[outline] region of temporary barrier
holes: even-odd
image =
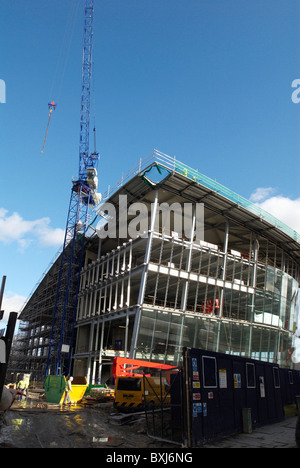
[[[44,379],[44,384],[46,399],[47,402],[50,403],[62,404],[65,396],[66,380],[65,376],[59,375],[49,375]],[[82,400],[88,386],[87,381],[85,377],[74,377],[72,383],[72,392],[69,393],[70,397],[71,403],[77,403]]]
[[[191,424],[191,445],[196,446],[206,441],[241,432],[247,427],[248,429],[276,422],[284,419],[284,401],[279,366],[274,364],[235,356],[216,353],[191,348],[188,352],[190,386]],[[247,419],[245,426],[245,414]]]
[[[285,416],[285,406],[298,403],[300,411],[300,371],[282,368],[275,364],[237,356],[196,349],[184,349],[183,354],[182,368],[175,373],[172,372],[168,380],[171,384],[168,405],[161,404],[160,410],[146,411],[147,429],[148,435],[158,438],[181,444],[188,447],[194,447],[202,445],[206,442],[242,432],[250,432],[257,427],[281,421]]]
[[[296,397],[300,395],[300,373],[298,370],[284,369],[280,369],[280,376],[282,384],[282,390],[284,402],[285,405],[289,405],[293,404],[297,401]]]
[[[8,323],[6,328],[6,332],[4,337],[1,336],[0,343],[1,343],[0,350],[0,400],[1,400],[7,369],[14,332],[18,314],[15,312],[10,312]],[[5,279],[7,277],[3,277],[1,289],[0,294],[0,308],[1,310],[1,303],[4,289]],[[0,310],[0,320],[2,311]]]
[[[168,370],[166,369],[160,370],[159,374],[160,388],[157,385],[153,386],[149,377],[144,376],[144,403],[147,431],[147,435],[156,439],[167,441],[173,444],[183,445],[185,436],[184,434],[185,428],[185,415],[186,401],[183,397],[183,374],[182,369],[177,368]],[[155,395],[155,404],[153,404],[153,395]]]

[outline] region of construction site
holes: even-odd
[[[296,318],[296,309],[299,274],[299,259],[298,238],[284,226],[276,230],[269,229],[278,222],[247,201],[181,163],[156,151],[146,161],[143,167],[143,160],[106,200],[116,209],[118,221],[119,202],[126,199],[125,211],[136,200],[143,204],[148,214],[143,225],[148,227],[134,238],[121,238],[116,230],[116,237],[99,237],[101,226],[86,239],[80,275],[75,276],[79,281],[77,294],[70,295],[76,306],[76,316],[72,320],[74,339],[71,362],[74,375],[85,375],[90,383],[105,382],[109,379],[114,358],[118,356],[180,365],[183,347],[193,347],[234,354],[276,363],[283,367],[292,368],[291,354]],[[50,359],[55,340],[61,339],[60,345],[71,346],[63,321],[64,311],[53,320],[53,306],[57,292],[66,279],[59,275],[64,258],[60,254],[26,304],[21,314],[21,366],[17,371],[31,373],[32,379],[39,381],[46,375],[57,371]],[[195,228],[196,206],[199,202],[203,219],[197,221],[202,239],[196,239],[183,232],[184,212],[175,215],[170,209],[168,225],[159,226],[159,211],[164,205],[179,210],[183,207],[190,209],[190,227]],[[70,365],[70,352],[59,353],[62,363],[53,362],[60,367]],[[64,337],[53,328],[58,324],[65,333]],[[132,214],[127,221],[129,225],[135,218]],[[177,232],[172,225],[174,218],[177,223]]]
[[[90,101],[94,0],[85,0],[79,159],[78,178],[72,182],[64,243],[21,310],[18,333],[13,342],[8,334],[2,337],[7,347],[8,362],[1,361],[0,374],[12,398],[4,412],[4,422],[0,427],[0,447],[65,448],[192,448],[220,438],[284,420],[288,406],[297,415],[297,397],[300,393],[300,374],[292,360],[298,317],[298,293],[300,278],[300,235],[253,203],[184,163],[156,149],[136,163],[119,182],[102,194],[98,193],[98,152],[89,150]],[[51,117],[56,105],[49,101],[49,117],[44,146]],[[21,387],[16,384],[27,376],[29,385]],[[64,400],[67,394],[71,398],[67,405]],[[69,395],[68,381],[72,389]]]

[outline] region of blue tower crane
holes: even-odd
[[[98,183],[96,167],[99,159],[99,155],[95,148],[93,153],[89,153],[90,101],[92,62],[93,24],[94,0],[85,0],[84,31],[82,69],[82,82],[80,120],[79,161],[79,168],[78,179],[72,185],[64,242],[62,251],[54,309],[46,369],[46,375],[51,374],[56,375],[61,374],[67,376],[70,372],[73,340],[78,296],[80,273],[83,257],[85,235],[88,225],[89,208],[98,204],[102,197],[96,192]]]

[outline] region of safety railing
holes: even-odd
[[[148,168],[156,162],[170,170],[183,175],[195,183],[198,183],[208,188],[235,203],[239,206],[245,208],[250,212],[262,220],[266,221],[290,236],[293,239],[300,244],[300,234],[261,208],[245,198],[237,194],[216,181],[183,163],[176,159],[176,158],[163,153],[155,149],[152,153],[143,158],[123,176],[115,186],[109,188],[103,195],[103,200],[106,200],[110,196],[136,174],[142,173]]]

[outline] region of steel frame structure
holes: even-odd
[[[281,366],[289,366],[285,352],[292,343],[295,296],[293,290],[300,277],[300,251],[295,232],[284,226],[276,228],[272,217],[250,203],[242,199],[237,204],[238,196],[213,180],[202,181],[202,175],[175,159],[156,152],[142,160],[112,189],[102,197],[118,206],[119,193],[129,194],[129,202],[142,201],[148,204],[155,202],[156,188],[160,190],[164,202],[188,201],[193,203],[204,200],[207,211],[205,215],[206,236],[204,244],[194,242],[190,251],[188,240],[169,236],[156,228],[147,238],[128,239],[123,242],[99,239],[95,232],[84,245],[85,260],[81,270],[76,323],[76,347],[72,356],[75,375],[86,375],[89,383],[94,383],[106,376],[111,362],[116,355],[131,358],[175,362],[175,346],[186,343],[185,331],[189,331],[190,345],[199,347],[199,340],[208,346],[213,335],[218,339],[211,342],[213,351],[223,352],[229,342],[230,349],[238,353],[242,348],[251,356],[260,356],[263,351],[281,352],[278,357]],[[57,258],[25,305],[20,317],[25,326],[19,372],[32,372],[40,380],[40,368],[45,369],[51,329],[51,321],[61,258]],[[282,315],[282,327],[275,314],[270,325],[270,314],[264,314],[264,304],[270,304],[269,279],[276,274],[278,282],[281,276],[284,284],[289,284],[289,296],[281,294],[289,311]],[[141,175],[151,167],[156,174],[156,163],[168,169],[168,176],[155,188],[146,185]],[[264,349],[258,346],[260,333],[263,343],[275,344],[272,348]],[[165,345],[161,346],[162,334],[166,332]],[[180,331],[172,337],[172,329]],[[255,292],[258,302],[253,301]],[[212,304],[211,311],[205,306]]]

